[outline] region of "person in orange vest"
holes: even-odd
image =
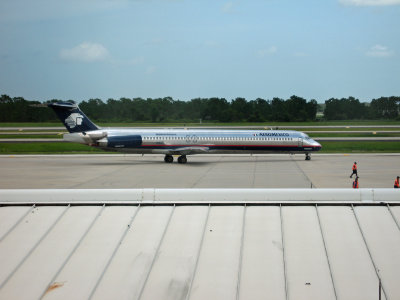
[[[399,177],[398,175],[394,183],[394,188],[399,188]]]
[[[358,189],[359,187],[358,178],[360,177],[356,176],[355,180],[353,182],[353,188]]]
[[[357,162],[354,162],[352,169],[352,174],[350,176],[351,179],[354,174],[355,174],[357,178],[358,174],[357,173]]]

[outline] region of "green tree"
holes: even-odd
[[[400,103],[400,97],[380,97],[380,98],[372,100],[370,106],[371,114],[373,118],[375,118],[382,119],[380,118],[389,119],[394,119],[398,117],[399,113],[399,105],[396,103]]]

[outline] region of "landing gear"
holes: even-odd
[[[178,163],[184,164],[188,162],[187,161],[186,155],[183,155],[178,158]]]
[[[183,164],[187,163],[187,160],[186,155],[182,155],[178,157],[178,163]],[[174,159],[172,155],[165,155],[164,159],[165,163],[172,163]]]
[[[311,160],[311,155],[308,153],[304,154],[306,155],[305,158],[305,160]]]
[[[173,161],[173,156],[169,155],[165,155],[164,161],[167,163],[172,163]]]

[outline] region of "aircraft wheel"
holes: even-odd
[[[305,160],[311,160],[311,156],[308,154],[306,154]]]
[[[172,163],[173,161],[173,157],[170,155],[166,155],[164,159],[165,162],[168,163]]]
[[[185,155],[183,155],[178,158],[178,163],[184,164],[187,163],[187,159]]]

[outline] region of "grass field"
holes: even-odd
[[[400,133],[400,127],[383,127],[385,128],[379,127],[348,127],[330,128],[318,127],[306,128],[296,127],[296,129],[294,130],[305,132],[313,132],[328,131],[332,132],[333,131],[343,131],[341,132],[354,131],[373,132],[380,131],[399,131]]]
[[[348,133],[344,132],[340,133],[317,133],[319,132],[308,133],[309,136],[313,138],[316,137],[400,137],[400,131],[396,133],[379,133],[373,134],[372,132],[358,133]]]
[[[103,150],[96,148],[74,143],[55,142],[53,143],[0,143],[0,154],[88,154],[105,153]],[[335,142],[327,141],[322,143],[322,150],[318,153],[375,153],[373,152],[382,153],[400,153],[400,142],[376,142],[372,141],[350,142]]]
[[[329,141],[325,142],[321,142],[322,149],[319,153],[400,153],[400,142],[387,142],[365,141],[359,141],[355,142],[351,141],[340,142],[332,141],[333,142]]]
[[[22,138],[27,139],[44,139],[42,138],[49,139],[47,138],[62,139],[63,137],[63,135],[53,134],[40,134],[36,135],[24,134],[1,134],[1,131],[0,133],[0,139],[18,139]]]
[[[104,153],[104,151],[100,149],[84,145],[73,143],[57,142],[52,143],[0,143],[0,154],[73,154],[100,153]]]

